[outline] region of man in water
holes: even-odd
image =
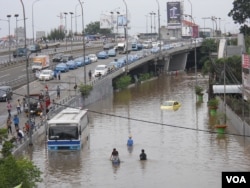
[[[117,150],[115,149],[117,148],[114,148],[111,154],[110,160],[114,161],[118,161],[119,163],[119,154]]]
[[[127,141],[127,146],[133,146],[133,140],[131,136],[129,136],[129,139]]]
[[[147,156],[144,151],[144,149],[142,149],[141,152],[140,157],[139,155],[140,159],[141,160],[147,160]]]

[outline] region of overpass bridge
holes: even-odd
[[[201,42],[193,43],[191,45],[190,41],[189,43],[180,43],[178,44],[182,44],[177,47],[172,48],[168,50],[162,50],[157,53],[155,53],[133,62],[125,65],[124,67],[117,69],[107,76],[112,79],[118,77],[124,73],[128,73],[136,69],[143,69],[145,73],[146,72],[150,69],[148,68],[153,65],[156,71],[156,67],[161,67],[164,72],[179,71],[183,71],[187,68],[186,67],[188,56],[188,54],[192,51],[194,51],[201,46]]]

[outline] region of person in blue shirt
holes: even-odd
[[[15,129],[19,129],[19,117],[16,115],[15,114],[13,120],[15,127]]]
[[[129,139],[127,141],[127,146],[133,146],[133,140],[131,136],[129,136]]]

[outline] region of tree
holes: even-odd
[[[246,49],[249,49],[250,45],[250,41],[249,37],[250,33],[250,29],[246,23],[247,23],[250,17],[250,5],[249,0],[234,0],[233,4],[233,8],[228,14],[229,17],[233,17],[232,18],[236,24],[237,23],[241,25],[240,29],[240,33],[243,33],[245,36],[245,41]]]
[[[63,30],[61,29],[53,29],[55,30],[51,30],[50,33],[51,34],[48,34],[47,38],[50,40],[63,40],[65,38],[65,34]]]
[[[11,154],[7,157],[2,159],[0,159],[0,177],[1,187],[11,188],[16,186],[22,183],[22,187],[29,188],[35,187],[36,182],[41,182],[42,180],[40,177],[41,173],[39,169],[30,161],[26,159],[20,159],[16,160]]]
[[[100,22],[98,21],[94,22],[92,22],[87,25],[85,31],[85,33],[90,35],[101,34],[106,35],[111,34],[111,29],[101,29],[100,26]]]

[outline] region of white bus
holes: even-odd
[[[87,142],[89,134],[89,130],[88,119],[87,110],[83,110],[71,108],[66,108],[53,117],[52,119],[48,121],[48,124],[46,132],[47,138],[47,144],[48,150],[80,150],[83,144]]]

